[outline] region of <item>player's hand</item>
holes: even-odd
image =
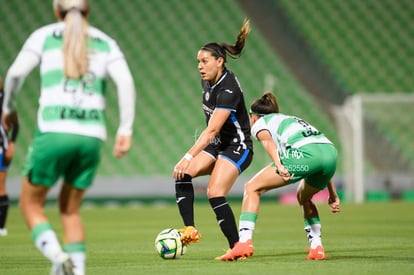
[[[2,119],[2,124],[3,128],[7,131],[11,130],[18,122],[17,112],[13,112],[9,114],[3,114]]]
[[[329,197],[328,202],[329,203],[331,212],[334,213],[340,212],[340,201],[339,197],[335,196],[337,197]]]
[[[292,179],[294,175],[295,174],[290,174],[288,170],[282,165],[278,166],[280,167],[276,167],[276,172],[275,170],[276,174],[277,174],[286,182]]]
[[[116,138],[114,146],[113,153],[116,158],[120,158],[124,156],[129,150],[131,146],[132,140],[132,136],[122,135],[117,135]]]
[[[5,156],[8,161],[11,161],[14,155],[15,149],[15,142],[9,142],[8,146],[5,153]]]
[[[173,174],[173,178],[176,180],[180,180],[183,178],[186,171],[190,163],[190,161],[184,158],[182,158],[176,165],[174,168]]]

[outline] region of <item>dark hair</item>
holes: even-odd
[[[250,31],[249,19],[244,19],[243,24],[240,30],[236,40],[235,44],[231,45],[227,43],[221,43],[211,42],[204,45],[201,49],[207,51],[211,52],[213,56],[217,58],[222,57],[224,60],[224,64],[227,60],[226,58],[227,54],[233,58],[237,58],[240,56],[245,44],[246,39]]]
[[[263,116],[267,114],[274,113],[279,113],[279,106],[276,97],[273,93],[269,92],[266,92],[262,97],[255,100],[253,102],[251,105],[250,112],[251,114],[255,114],[259,116]]]

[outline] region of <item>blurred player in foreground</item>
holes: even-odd
[[[115,138],[114,155],[118,158],[123,156],[130,150],[135,107],[135,89],[133,79],[123,54],[114,40],[100,30],[88,25],[87,18],[90,10],[88,0],[53,0],[54,12],[59,22],[39,28],[29,36],[8,72],[5,82],[5,95],[3,107],[4,114],[3,121],[6,128],[10,126],[10,120],[17,110],[15,98],[25,78],[40,63],[41,88],[36,131],[30,147],[23,172],[25,176],[23,180],[20,198],[20,207],[31,234],[33,241],[42,254],[53,263],[51,274],[84,274],[86,257],[85,234],[79,211],[82,199],[87,189],[92,185],[100,160],[100,151],[106,136],[106,128],[104,116],[105,100],[104,94],[105,80],[108,75],[112,78],[117,88],[120,114],[120,125]],[[62,176],[63,180],[59,196],[59,210],[64,233],[64,243],[62,247],[43,209],[48,191]]]
[[[211,206],[216,215],[217,221],[231,249],[238,240],[237,226],[233,212],[226,198],[227,194],[240,174],[250,165],[253,154],[252,141],[250,137],[250,124],[241,87],[235,75],[225,67],[228,54],[234,58],[239,57],[244,47],[246,39],[250,31],[249,21],[245,20],[234,45],[213,42],[205,45],[198,51],[197,57],[203,95],[203,109],[205,114],[207,126],[194,144],[174,168],[173,176],[177,182],[175,183],[177,204],[185,226],[182,233],[182,241],[185,245],[199,241],[201,235],[195,227],[194,216],[194,192],[192,179],[198,176],[210,174],[207,190],[207,196]]]
[[[6,222],[8,211],[9,203],[9,199],[7,193],[6,183],[7,177],[7,172],[15,151],[15,142],[17,138],[19,127],[17,116],[16,116],[11,119],[12,123],[12,127],[9,131],[5,131],[2,124],[0,124],[0,236],[7,236],[8,232],[6,228]],[[4,96],[3,85],[3,80],[0,75],[0,116],[2,113],[2,104]]]
[[[321,239],[321,224],[317,208],[312,201],[313,195],[328,187],[329,193],[329,204],[333,213],[340,212],[340,202],[332,178],[336,170],[337,158],[337,150],[329,139],[313,126],[300,118],[279,113],[279,107],[275,96],[271,93],[266,93],[260,98],[255,100],[251,106],[250,115],[252,130],[252,135],[260,141],[271,158],[273,162],[261,170],[245,185],[242,209],[239,221],[239,242],[220,259],[224,261],[231,261],[252,256],[254,251],[252,237],[259,211],[260,195],[272,189],[281,187],[299,181],[297,192],[297,199],[303,211],[305,231],[310,244],[310,248],[307,260],[322,260],[326,258]]]

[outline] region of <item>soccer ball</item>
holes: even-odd
[[[155,248],[160,257],[164,259],[177,259],[184,255],[186,251],[186,246],[182,244],[181,239],[181,233],[176,229],[168,228],[161,231],[157,236],[155,240]]]

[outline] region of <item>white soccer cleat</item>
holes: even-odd
[[[58,260],[54,263],[53,264],[50,273],[50,275],[75,275],[74,270],[73,271],[74,267],[73,264],[68,254],[64,253],[63,252],[60,256],[59,254]]]
[[[1,228],[0,231],[0,236],[7,236],[8,234],[8,232],[6,228]]]

